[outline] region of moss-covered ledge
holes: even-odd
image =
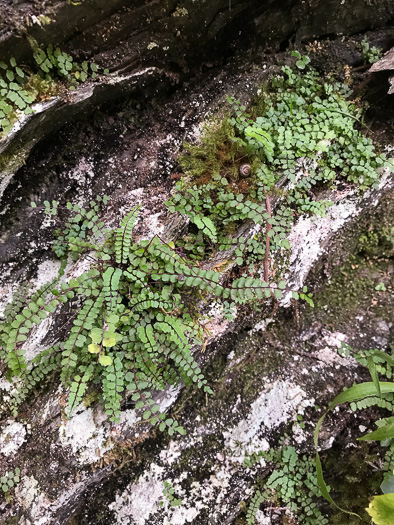
[[[143,90],[152,91],[154,86],[159,82],[173,82],[173,76],[169,79],[165,72],[155,67],[149,67],[140,69],[125,75],[114,74],[101,78],[98,83],[89,82],[80,86],[77,90],[69,93],[68,97],[62,96],[56,96],[45,102],[32,105],[33,114],[27,116],[23,115],[15,124],[9,133],[0,142],[0,200],[6,188],[11,181],[13,176],[26,162],[32,149],[39,143],[52,134],[71,122],[75,122],[93,113],[94,109],[111,100],[118,97],[131,96],[137,91]]]

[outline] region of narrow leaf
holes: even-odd
[[[358,440],[367,441],[380,441],[391,438],[394,438],[394,422],[391,422],[370,433],[358,438]]]

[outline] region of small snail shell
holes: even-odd
[[[248,178],[251,173],[251,168],[250,164],[242,164],[239,169],[239,172],[240,176],[246,178],[247,176]]]

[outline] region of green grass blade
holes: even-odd
[[[367,441],[380,441],[391,438],[394,438],[394,422],[390,422],[376,430],[359,438],[358,439],[358,440]]]
[[[321,427],[326,416],[328,412],[328,410],[319,420],[316,426],[314,434],[314,442],[316,450],[316,469],[317,483],[322,496],[330,503],[334,506],[339,510],[344,513],[355,516],[361,519],[361,517],[357,514],[339,507],[332,498],[329,493],[327,485],[324,479],[322,466],[318,451],[318,435]]]
[[[382,398],[380,383],[375,363],[372,355],[367,358],[367,360],[368,368],[372,379],[379,397]]]
[[[358,384],[351,387],[340,394],[331,402],[329,404],[329,409],[334,409],[337,405],[348,402],[352,402],[372,396],[376,395],[376,385],[372,382],[366,382],[364,383]],[[380,382],[380,389],[382,394],[385,394],[394,392],[394,383],[390,382]]]

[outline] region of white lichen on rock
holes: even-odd
[[[37,480],[32,476],[24,476],[19,484],[16,486],[15,493],[16,498],[20,505],[25,509],[29,509],[35,499],[39,493],[39,484]]]
[[[59,429],[59,437],[61,444],[65,447],[70,447],[73,453],[81,465],[86,465],[94,463],[98,461],[102,455],[111,450],[115,444],[115,439],[111,439],[111,430],[114,425],[108,422],[108,417],[100,406],[93,408],[86,408],[81,404],[77,411],[70,419],[63,421]],[[129,409],[121,413],[119,422],[115,428],[118,432],[132,427],[140,418],[134,410]]]
[[[14,421],[9,420],[9,423],[5,426],[1,432],[0,437],[0,453],[6,457],[13,456],[26,440],[26,434],[27,432],[25,426],[21,423]]]
[[[195,425],[192,432],[180,441],[171,441],[168,446],[159,453],[158,457],[143,474],[137,484],[130,484],[116,500],[110,505],[110,509],[115,512],[117,525],[143,525],[148,524],[185,525],[199,519],[202,510],[208,509],[212,518],[218,521],[229,511],[228,495],[232,485],[232,479],[237,471],[236,465],[242,462],[246,452],[255,452],[269,449],[268,441],[264,438],[269,432],[276,429],[282,423],[290,421],[298,414],[304,413],[305,408],[314,405],[314,399],[307,396],[306,392],[293,381],[277,381],[269,388],[264,390],[248,410],[248,415],[230,430],[222,432],[225,438],[224,446],[226,455],[218,454],[210,464],[211,476],[200,482],[194,480],[186,494],[180,483],[190,475],[186,466],[178,477],[174,477],[174,472],[179,471],[176,467],[184,452],[202,443],[202,436],[213,432],[212,424],[206,427]],[[162,498],[163,483],[166,479],[170,480],[177,496],[182,499],[182,505],[173,509],[166,501],[159,519],[153,518],[158,509],[158,503]],[[217,431],[225,423],[218,420],[215,425]]]
[[[268,450],[269,446],[267,440],[263,437],[259,437],[259,434],[278,428],[280,424],[292,419],[298,414],[303,414],[306,407],[314,405],[314,399],[308,397],[305,391],[298,385],[289,381],[276,381],[268,391],[266,390],[252,403],[247,417],[243,419],[233,428],[223,433],[226,445],[230,450],[240,450],[240,455],[236,458],[242,463],[246,453],[252,453],[261,450]]]
[[[164,472],[164,468],[153,463],[148,471],[145,471],[136,484],[130,485],[122,495],[116,497],[116,500],[110,504],[109,508],[116,513],[116,523],[120,525],[144,525],[150,523],[149,516],[158,509],[158,501],[162,495],[164,480],[163,476]]]
[[[334,234],[359,215],[363,210],[366,202],[371,196],[374,189],[368,189],[360,198],[353,189],[348,189],[333,206],[328,209],[326,217],[302,216],[292,228],[288,237],[291,247],[290,267],[287,273],[288,283],[291,289],[301,289],[309,272],[327,248],[327,244]],[[392,187],[394,182],[387,168],[380,179],[377,191],[386,190]],[[282,302],[282,304],[290,304],[291,292]],[[371,205],[376,207],[380,198],[376,198]]]
[[[38,265],[37,272],[37,276],[34,282],[33,288],[35,291],[47,283],[52,281],[58,277],[61,264],[60,260],[44,260]]]
[[[69,446],[76,457],[81,464],[90,464],[98,461],[101,455],[105,452],[111,449],[113,445],[106,443],[109,436],[109,430],[103,424],[101,418],[96,418],[92,407],[74,415],[68,420],[62,423],[59,429],[59,435],[60,441],[64,447]]]

